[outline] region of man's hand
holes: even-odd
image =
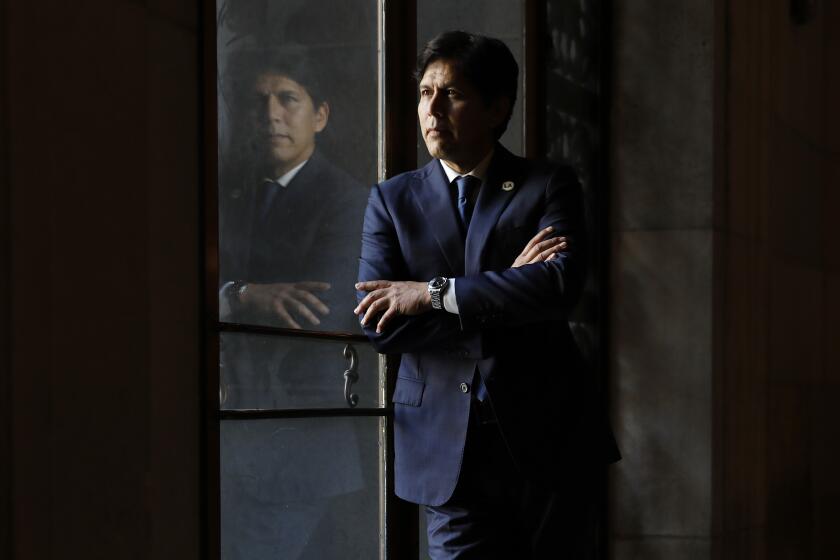
[[[516,268],[523,265],[541,262],[555,258],[557,252],[564,250],[567,246],[565,237],[545,238],[553,231],[553,227],[549,226],[539,232],[530,240],[521,253],[515,260],[511,267]]]
[[[287,328],[302,329],[301,325],[293,318],[291,312],[295,312],[306,319],[311,324],[316,326],[321,323],[315,312],[325,315],[329,314],[330,310],[313,292],[322,292],[330,289],[330,283],[312,281],[288,283],[257,284],[249,283],[246,290],[240,297],[242,304],[270,313],[276,314]]]
[[[357,290],[369,292],[354,310],[355,315],[363,315],[361,322],[364,327],[377,314],[382,313],[376,327],[376,332],[381,333],[385,326],[395,315],[418,315],[432,309],[430,296],[425,282],[377,280],[357,283],[355,286]]]

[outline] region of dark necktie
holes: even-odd
[[[457,208],[464,228],[464,233],[468,230],[474,206],[474,190],[480,185],[480,181],[476,176],[467,175],[457,177],[455,180],[458,190]]]
[[[270,179],[265,179],[261,185],[258,200],[258,206],[257,210],[260,222],[264,222],[268,217],[273,203],[279,191],[281,191],[285,188],[279,183]]]

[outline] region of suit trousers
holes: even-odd
[[[587,560],[595,557],[597,546],[597,511],[599,482],[598,471],[578,472],[569,480],[570,473],[559,473],[564,483],[550,486],[525,477],[510,452],[497,424],[489,416],[485,408],[489,404],[473,400],[463,462],[458,482],[452,497],[442,506],[425,506],[430,557],[434,560],[496,560],[561,559]]]

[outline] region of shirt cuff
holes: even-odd
[[[222,285],[219,291],[219,321],[225,321],[231,319],[232,311],[230,305],[228,292],[234,283],[233,281],[229,281]]]
[[[455,279],[450,277],[448,284],[449,284],[443,296],[443,306],[446,311],[455,314],[459,314],[459,312],[455,290]]]

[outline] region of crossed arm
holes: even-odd
[[[376,332],[381,334],[392,319],[399,315],[410,316],[418,315],[432,310],[431,300],[426,282],[408,281],[375,280],[356,283],[356,289],[367,293],[354,310],[354,313],[361,316],[361,325],[366,328],[378,314],[380,317],[376,324]],[[565,237],[546,238],[554,231],[552,226],[543,229],[529,241],[510,267],[517,268],[524,265],[542,262],[556,258],[558,253],[564,250],[567,245]]]
[[[359,302],[354,312],[360,316],[366,332],[380,352],[395,353],[418,350],[441,344],[455,344],[470,351],[479,346],[477,338],[482,328],[497,326],[514,326],[560,318],[576,300],[583,284],[585,265],[582,196],[574,173],[556,173],[547,181],[538,234],[530,240],[509,268],[499,271],[488,271],[457,278],[455,284],[459,315],[448,313],[432,313],[426,282],[401,280],[409,276],[389,210],[378,187],[372,190],[365,221],[359,279],[356,286]]]

